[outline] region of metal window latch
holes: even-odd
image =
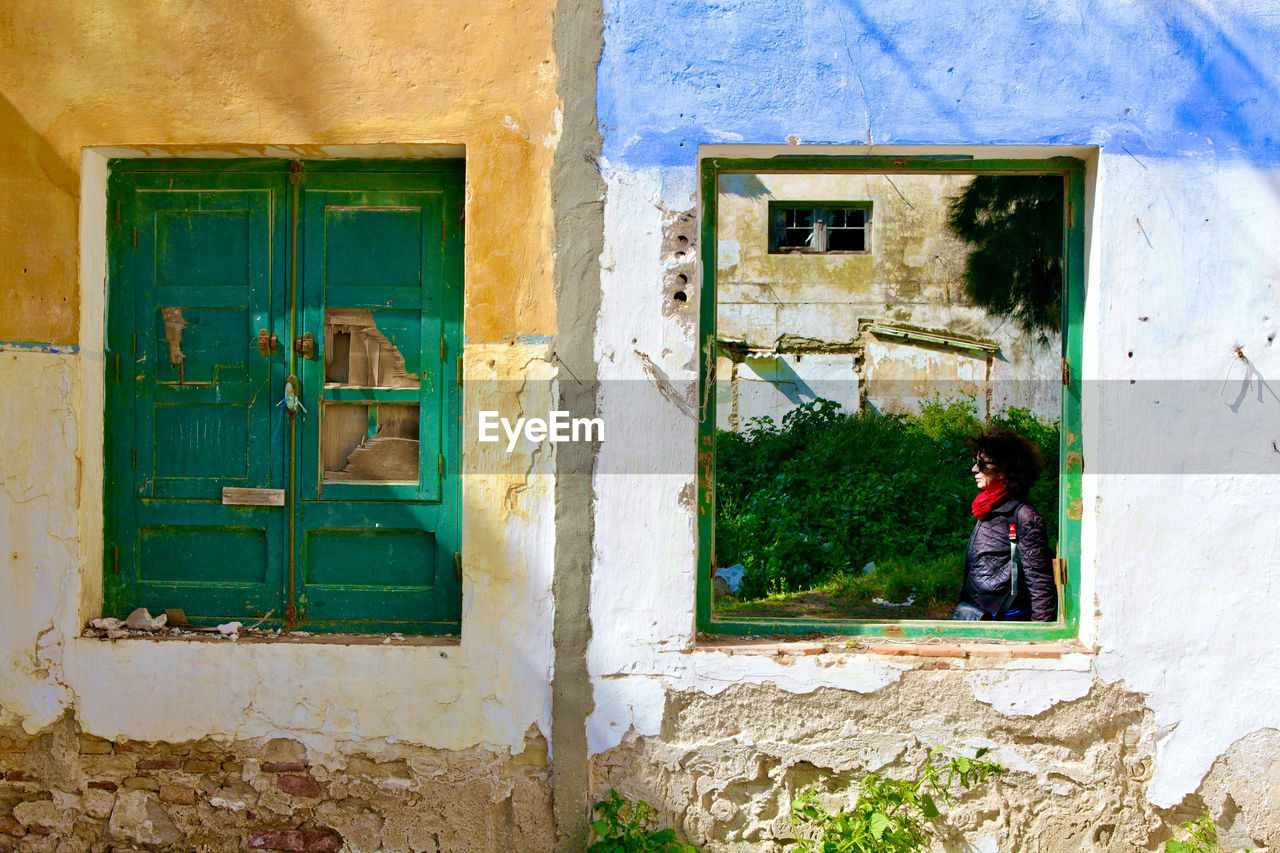
[[[294,351],[299,356],[311,360],[316,359],[316,349],[314,336],[308,332],[295,339],[294,344]]]
[[[259,330],[257,338],[257,345],[260,355],[264,357],[268,357],[277,351],[278,345],[278,336],[266,329]]]

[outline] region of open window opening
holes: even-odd
[[[699,628],[719,633],[829,632],[1042,637],[1071,636],[1076,618],[1074,575],[1078,567],[1079,395],[1070,367],[1078,359],[1082,228],[1068,213],[1083,202],[1083,169],[1079,161],[984,161],[971,159],[807,157],[783,161],[704,158],[703,386],[707,402],[699,448],[715,461],[701,467]],[[992,434],[1020,436],[1017,448],[972,442]],[[1026,477],[1028,454],[1044,461],[1039,477]],[[986,607],[966,613],[962,600]]]
[[[773,254],[788,253],[822,253],[827,254],[870,251],[871,214],[872,208],[871,202],[813,202],[772,200],[768,205],[770,229],[769,253]]]

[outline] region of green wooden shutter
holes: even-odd
[[[271,175],[163,175],[125,174],[113,182],[119,224],[112,239],[116,276],[112,279],[109,389],[108,504],[117,521],[109,570],[118,581],[117,600],[124,606],[147,606],[152,612],[180,606],[193,616],[215,619],[280,612],[283,556],[277,544],[284,521],[279,508],[223,506],[222,488],[283,488],[283,455],[271,453],[272,360],[259,355],[256,338],[260,329],[281,331],[279,281],[279,180]]]
[[[114,161],[110,187],[106,518],[106,611],[120,615],[137,606],[184,609],[192,620],[244,619],[296,611],[301,626],[313,630],[399,630],[442,634],[459,630],[460,595],[454,557],[460,549],[460,402],[456,366],[461,354],[462,270],[462,167],[457,162],[405,163],[342,161],[304,164],[296,191],[287,180],[285,161]],[[227,506],[221,500],[224,488],[275,489],[288,496],[275,506]],[[291,371],[299,377],[302,406],[293,424],[280,404]],[[308,333],[314,340],[313,359],[293,354],[293,341]],[[260,354],[257,336],[264,330],[280,341],[275,353]],[[342,441],[326,440],[325,425]]]

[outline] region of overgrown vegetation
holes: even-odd
[[[952,758],[944,768],[945,774],[933,765],[933,759],[943,748],[935,748],[928,756],[922,776],[914,780],[887,779],[870,772],[860,782],[857,798],[850,810],[828,811],[819,804],[817,792],[809,788],[793,801],[790,814],[791,827],[796,836],[795,853],[912,853],[926,849],[940,814],[935,797],[951,804],[951,790],[956,783],[961,790],[967,790],[989,778],[1007,772],[1001,765],[984,759],[987,749],[979,749],[973,758],[962,756]]]
[[[1199,818],[1185,821],[1179,825],[1174,838],[1169,839],[1165,845],[1165,853],[1224,853],[1215,824],[1211,816],[1207,812]]]
[[[598,839],[588,847],[588,853],[698,853],[693,846],[680,842],[674,831],[669,828],[658,829],[651,805],[643,800],[632,802],[625,799],[614,789],[610,789],[605,798],[595,804],[592,811],[598,816],[591,825]]]
[[[962,572],[964,551],[973,522],[969,507],[974,494],[970,453],[963,440],[983,427],[973,399],[931,401],[923,405],[919,415],[889,415],[868,411],[845,414],[834,401],[819,399],[788,411],[780,426],[769,419],[756,419],[744,433],[717,432],[716,561],[721,567],[741,563],[746,569],[738,597],[745,601],[818,588],[851,603],[879,597],[899,602],[914,594],[921,605],[955,600]],[[1045,516],[1051,544],[1056,542],[1058,426],[1018,407],[1001,412],[984,426],[1013,429],[1039,445],[1048,461],[1047,472],[1031,490],[1030,500]],[[863,568],[874,561],[876,570],[865,574]]]
[[[948,225],[954,233],[972,247],[966,261],[965,288],[972,302],[996,315],[1011,318],[1027,332],[1053,333],[1061,328],[1061,313],[1064,200],[1064,181],[1060,175],[978,175],[949,205]]]

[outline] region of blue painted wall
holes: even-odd
[[[606,159],[616,166],[692,165],[699,143],[783,143],[790,134],[810,143],[867,143],[869,133],[876,144],[1097,144],[1109,151],[1145,156],[1206,156],[1280,166],[1280,4],[1271,1],[1223,2],[1217,11],[1207,4],[1110,0],[1052,3],[985,0],[605,0],[605,47],[599,71],[598,105]]]

